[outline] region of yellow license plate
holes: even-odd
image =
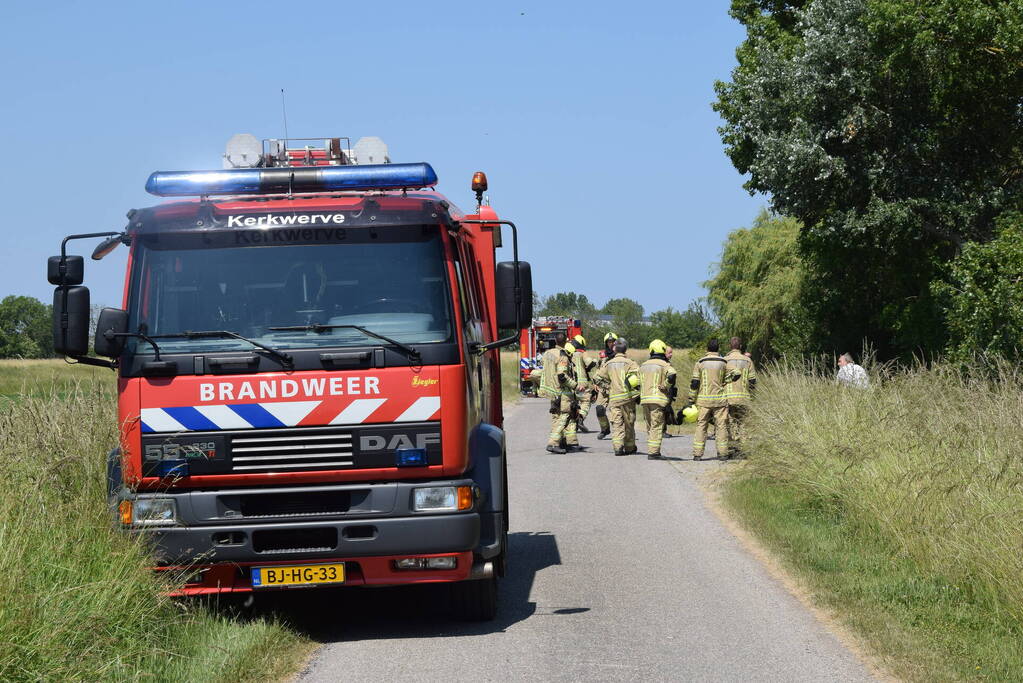
[[[331,563],[312,565],[291,565],[271,567],[260,567],[251,569],[252,588],[262,588],[341,583],[345,582],[345,563]]]

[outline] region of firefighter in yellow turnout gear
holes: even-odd
[[[728,423],[729,427],[729,442],[734,456],[742,455],[742,449],[745,438],[744,424],[757,380],[754,362],[742,352],[742,343],[740,338],[734,336],[730,341],[731,351],[725,357],[728,383],[726,387],[726,396],[729,409]]]
[[[619,338],[613,346],[614,355],[596,371],[595,377],[598,382],[605,383],[609,406],[608,413],[611,429],[612,441],[615,455],[622,456],[638,452],[635,441],[635,399],[639,394],[640,381],[638,376],[639,366],[625,355],[628,347],[626,340]]]
[[[577,432],[588,433],[589,431],[584,424],[585,419],[589,412],[591,406],[593,386],[591,377],[591,373],[595,366],[594,361],[586,356],[586,339],[581,335],[575,335],[571,341],[566,344],[566,350],[572,347],[572,363],[577,383],[576,391],[577,407],[576,416]]]
[[[726,361],[719,353],[719,343],[717,339],[711,339],[707,345],[708,353],[695,363],[690,385],[689,404],[695,403],[698,409],[697,428],[693,440],[693,460],[701,460],[705,449],[708,421],[713,418],[716,429],[716,439],[719,457],[726,460],[729,456],[728,427],[728,403],[726,394],[727,378]]]
[[[546,450],[553,453],[564,453],[570,449],[575,451],[578,447],[575,421],[571,419],[575,400],[576,381],[572,372],[571,355],[565,350],[566,336],[563,332],[556,332],[555,337],[555,347],[545,351],[542,358],[543,368],[538,396],[551,400],[551,429]],[[566,449],[561,446],[562,438],[566,443]]]
[[[601,352],[597,366],[591,373],[590,377],[595,380],[594,384],[598,391],[595,410],[600,428],[597,440],[603,440],[610,434],[611,428],[607,414],[609,405],[608,391],[606,381],[596,381],[596,372],[614,357],[613,345],[617,340],[617,335],[613,332],[609,332],[603,337],[604,348]]]
[[[661,459],[661,445],[665,428],[665,409],[670,403],[670,396],[676,382],[676,372],[667,359],[667,346],[662,340],[656,339],[649,344],[650,358],[639,367],[640,385],[640,401],[647,427],[648,459]]]

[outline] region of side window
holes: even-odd
[[[467,322],[474,317],[471,306],[471,301],[463,268],[460,254],[456,250],[455,268],[458,291],[463,321]]]
[[[467,319],[480,320],[480,307],[477,299],[478,287],[475,271],[475,260],[472,256],[472,252],[465,243],[461,243],[458,248],[460,267],[460,274],[463,297],[463,306],[468,309]]]

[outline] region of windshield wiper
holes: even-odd
[[[185,331],[177,333],[157,335],[152,335],[152,338],[183,338],[191,339],[214,338],[231,338],[241,340],[267,352],[276,358],[286,367],[293,367],[293,359],[291,355],[240,335],[234,332],[226,330],[210,330],[206,331]]]
[[[272,331],[300,331],[322,333],[335,329],[354,329],[370,337],[376,338],[386,342],[404,351],[409,359],[418,359],[422,356],[415,348],[398,341],[379,333],[373,331],[361,326],[348,324],[332,325],[325,325],[313,323],[308,325],[292,326],[272,327],[266,328]]]

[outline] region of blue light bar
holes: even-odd
[[[433,187],[437,182],[437,174],[427,162],[420,163],[348,166],[302,167],[281,167],[258,169],[233,169],[217,171],[164,171],[151,174],[146,184],[146,191],[153,195],[166,197],[179,196],[258,194],[283,194],[348,190],[376,190]]]

